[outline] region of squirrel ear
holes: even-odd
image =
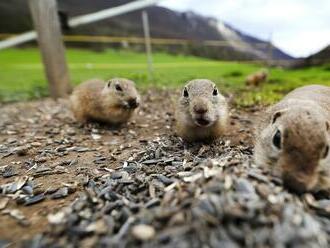
[[[272,117],[271,123],[274,124],[278,118],[282,115],[282,112],[280,111],[276,112],[275,112]]]
[[[326,130],[329,131],[330,130],[330,126],[329,121],[326,121]]]
[[[184,87],[183,94],[184,97],[189,97],[189,95],[187,87]]]
[[[274,124],[277,120],[277,119],[283,115],[288,109],[286,108],[287,109],[282,109],[275,112],[272,116],[271,120],[271,124]]]

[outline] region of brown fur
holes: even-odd
[[[266,81],[267,81],[268,75],[268,71],[264,70],[263,70],[256,72],[248,76],[247,75],[246,81],[246,85],[248,86],[257,87],[259,86]]]
[[[136,105],[139,105],[139,96],[135,88],[134,82],[126,79],[116,78],[105,82],[99,79],[95,79],[84,82],[75,88],[71,96],[71,107],[75,117],[79,122],[97,121],[115,125],[121,124],[127,122],[133,114],[135,109],[138,106],[130,106],[129,102],[136,100]],[[117,90],[116,87],[120,87],[121,91]]]
[[[325,156],[327,150],[330,142],[329,131],[330,109],[330,87],[315,85],[311,85],[296,89],[290,93],[281,101],[267,110],[264,114],[257,128],[257,136],[255,148],[255,160],[258,165],[263,166],[268,166],[276,172],[280,173],[286,185],[293,190],[300,192],[330,189],[330,155]],[[274,146],[274,135],[278,130],[281,134],[281,144],[279,149]]]
[[[179,100],[176,106],[175,119],[176,117],[176,133],[185,140],[190,142],[195,141],[210,141],[218,138],[225,133],[227,126],[228,112],[228,108],[226,100],[218,91],[215,84],[209,80],[203,79],[197,79],[187,83]],[[205,121],[209,124],[203,125],[199,124],[200,121]],[[185,90],[188,92],[188,96],[183,95]],[[216,91],[218,95],[213,95],[214,91]]]

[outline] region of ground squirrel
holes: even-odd
[[[330,87],[315,85],[298,88],[290,93],[281,101],[267,110],[261,120],[257,128],[255,150],[255,161],[258,165],[265,166],[269,166],[276,172],[280,173],[286,186],[294,191],[299,192],[326,190],[330,190],[330,166],[329,145],[330,139],[329,135],[330,105]]]
[[[269,74],[267,70],[263,69],[264,70],[261,70],[252,74],[248,75],[246,79],[246,85],[249,86],[255,87],[259,86],[268,79],[268,74]]]
[[[176,130],[177,134],[187,141],[207,141],[216,139],[225,132],[227,124],[228,114],[228,106],[225,97],[221,95],[215,84],[212,81],[204,79],[197,79],[187,83],[182,92],[182,94],[177,104],[175,113],[176,125]]]
[[[77,120],[81,122],[94,121],[103,122],[114,125],[118,125],[127,122],[134,112],[134,111],[139,105],[140,98],[133,81],[121,78],[115,78],[104,82],[103,80],[95,79],[84,82],[75,88],[71,96],[71,105],[73,113]]]

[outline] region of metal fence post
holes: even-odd
[[[146,11],[144,11],[146,10],[142,11],[142,18],[143,26],[145,41],[145,46],[147,55],[148,73],[149,79],[153,79],[153,67],[152,52],[150,35],[150,31],[149,24],[148,15]]]

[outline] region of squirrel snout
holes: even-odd
[[[140,105],[139,104],[136,98],[132,98],[127,101],[130,108],[136,108]]]
[[[195,105],[193,108],[194,112],[198,114],[204,114],[208,112],[208,110],[207,106],[199,105]]]
[[[282,175],[283,182],[284,186],[293,191],[299,194],[305,193],[306,192],[311,189],[310,188],[309,186],[311,183],[311,178],[307,177],[301,178],[295,175],[293,175],[290,173],[284,172]]]

